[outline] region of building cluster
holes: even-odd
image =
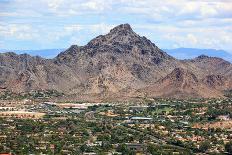
[[[231,117],[232,105],[231,100],[224,100],[220,101],[216,100],[196,100],[192,101],[186,100],[162,100],[138,103],[61,103],[47,102],[31,103],[23,101],[12,104],[12,102],[7,103],[5,102],[0,104],[0,137],[0,146],[3,150],[2,153],[24,154],[28,150],[33,150],[35,154],[98,154],[103,152],[106,154],[129,154],[133,153],[146,154],[153,154],[152,151],[162,154],[169,152],[176,152],[176,154],[187,154],[194,153],[198,154],[207,153],[226,153],[225,145],[232,140],[232,121]],[[33,152],[28,153],[33,154]]]

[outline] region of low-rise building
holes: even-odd
[[[21,111],[4,111],[0,112],[0,117],[8,117],[23,118],[28,118],[37,119],[41,118],[46,114],[44,113],[35,112]]]

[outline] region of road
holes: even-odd
[[[146,134],[147,138],[148,137],[153,141],[160,144],[166,144],[166,142],[165,141],[154,136],[149,134]],[[139,130],[134,129],[126,125],[124,125],[122,126],[134,132],[138,132],[142,134],[144,134],[144,132]]]
[[[158,144],[165,145],[173,146],[174,147],[178,147],[180,149],[186,150],[186,148],[176,145],[172,144],[167,144],[167,142],[165,140],[161,139],[158,138],[153,135],[147,133],[146,136],[148,137],[153,141]],[[123,127],[124,127],[135,132],[138,132],[144,134],[144,132],[143,131],[134,129],[126,125],[123,125]]]

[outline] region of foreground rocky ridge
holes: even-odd
[[[86,100],[97,99],[101,100],[105,99],[110,100],[115,100],[119,98],[123,98],[128,99],[139,96],[160,97],[175,97],[180,98],[185,97],[223,97],[223,91],[232,88],[232,64],[222,59],[213,57],[201,56],[191,60],[186,60],[180,61],[170,56],[161,50],[149,40],[136,34],[128,24],[122,24],[112,29],[108,34],[99,36],[92,40],[86,46],[81,46],[73,45],[53,59],[46,59],[39,57],[34,57],[25,54],[21,55],[17,55],[13,53],[8,53],[0,54],[0,91],[4,91],[9,90],[15,92],[22,92],[34,90],[48,90],[53,89],[66,94],[71,98],[81,99]]]

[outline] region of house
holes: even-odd
[[[46,114],[44,113],[35,112],[21,111],[3,111],[5,112],[0,112],[0,117],[11,117],[20,118],[29,119],[27,118],[37,119],[41,118]]]
[[[86,153],[88,152],[84,152],[83,155],[96,155],[96,153],[92,152]]]
[[[148,123],[152,121],[154,119],[150,117],[131,117],[130,120],[131,123]]]
[[[146,146],[144,144],[136,143],[126,143],[128,149],[131,149],[129,150],[139,153],[137,152],[141,153],[146,151]]]
[[[219,120],[224,121],[230,120],[230,119],[229,115],[220,115],[216,118]]]

